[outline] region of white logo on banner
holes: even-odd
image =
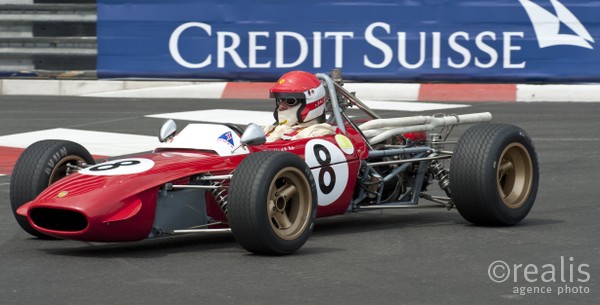
[[[576,16],[557,0],[550,0],[556,14],[551,12],[529,0],[519,0],[525,9],[532,23],[538,42],[540,48],[562,45],[568,45],[594,49],[590,43],[594,43],[594,40],[586,29],[581,23]],[[562,23],[576,34],[563,34],[559,33]]]

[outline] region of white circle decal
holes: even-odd
[[[104,176],[124,175],[141,173],[146,171],[150,169],[154,166],[154,162],[150,159],[138,158],[133,158],[129,159],[123,159],[110,161],[92,166],[79,171],[79,173],[87,175]]]
[[[349,168],[348,167],[347,160],[341,149],[334,144],[328,141],[320,139],[314,139],[305,144],[305,161],[310,168],[317,186],[318,200],[319,206],[326,206],[335,202],[343,193],[347,185]]]

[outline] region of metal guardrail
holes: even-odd
[[[96,22],[97,18],[95,4],[39,4],[21,5],[8,4],[4,5],[0,5],[0,23],[22,23],[45,22]]]
[[[90,75],[91,70],[95,70],[97,51],[97,39],[95,33],[95,24],[97,20],[96,4],[91,3],[83,4],[0,4],[0,75],[32,75],[45,76],[55,74],[65,75],[64,71],[77,70],[87,70],[76,73],[66,73],[70,75]],[[71,30],[85,27],[85,31],[73,31]],[[16,70],[20,73],[15,74],[7,73]],[[79,32],[86,32],[85,36],[74,36],[82,34]]]
[[[97,45],[95,37],[16,37],[0,38],[0,54],[13,57],[44,56],[97,56]]]

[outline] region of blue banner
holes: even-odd
[[[416,81],[561,82],[600,81],[600,4],[591,0],[425,0],[415,1],[389,0],[367,1],[348,0],[336,2],[307,0],[303,1],[237,0],[98,0],[98,77],[103,78],[173,78],[259,80],[274,80],[287,71],[302,70],[313,72],[327,72],[333,68],[341,68],[346,79],[369,81]]]

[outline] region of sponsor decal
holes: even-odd
[[[342,150],[346,154],[350,155],[354,153],[354,148],[352,142],[344,135],[338,134],[334,137],[338,145]]]
[[[595,42],[587,30],[573,13],[557,0],[549,0],[556,13],[553,13],[533,2],[529,0],[519,0],[525,9],[532,23],[537,39],[540,48],[563,45],[577,46],[589,49],[593,49],[591,43]],[[575,34],[560,33],[561,26],[565,26]]]
[[[231,147],[233,148],[234,147],[234,143],[232,133],[231,131],[227,131],[218,137],[217,141],[223,142],[227,144]]]
[[[476,33],[458,30],[452,33],[445,33],[441,31],[420,32],[393,31],[391,23],[376,21],[369,24],[361,34],[350,31],[336,31],[312,32],[312,37],[307,37],[301,33],[288,31],[277,31],[273,33],[263,31],[233,32],[216,31],[217,45],[220,49],[216,50],[218,68],[226,68],[225,56],[230,57],[237,68],[292,68],[304,65],[311,60],[309,54],[312,53],[312,68],[322,68],[322,39],[331,38],[335,39],[334,67],[342,68],[345,60],[343,46],[351,40],[364,39],[368,52],[362,55],[362,62],[364,67],[375,69],[387,68],[397,62],[401,67],[412,70],[429,67],[435,69],[449,68],[460,69],[472,66],[486,69],[500,66],[505,69],[524,69],[527,62],[514,60],[514,54],[522,52],[522,42],[527,40],[523,31],[505,31],[501,32],[486,30]],[[594,40],[579,20],[568,8],[557,0],[549,0],[556,13],[551,12],[530,0],[519,0],[530,18],[540,48],[562,45],[576,46],[591,49]],[[208,55],[201,61],[193,62],[181,56],[179,39],[186,31],[204,32],[203,36],[215,37],[213,25],[201,22],[188,22],[181,25],[174,30],[170,37],[169,49],[173,59],[181,66],[189,68],[204,68],[213,64],[212,55]],[[276,50],[275,60],[260,63],[256,61],[258,51],[265,51],[274,44],[258,45],[255,39],[251,39],[247,49],[248,54],[241,54],[243,49],[240,45],[246,36],[250,38],[261,37],[265,39],[275,37],[274,46]],[[301,48],[297,56],[286,55],[289,46]],[[562,26],[569,28],[574,34],[558,33]],[[233,43],[227,43],[224,39],[231,39]],[[280,79],[278,83],[283,84],[286,79]],[[293,58],[293,62],[284,62],[288,59]],[[411,35],[419,38],[411,40]],[[414,48],[417,44],[416,55]]]
[[[418,40],[409,42],[418,45],[418,59],[414,59],[414,54],[410,54],[408,37],[415,34],[402,31],[393,32],[390,24],[385,22],[373,22],[361,33],[356,36],[364,37],[369,54],[361,54],[363,67],[374,69],[387,68],[397,62],[402,67],[410,70],[425,68],[426,60],[429,56],[432,69],[448,68],[459,69],[472,65],[482,68],[491,68],[500,65],[505,69],[524,68],[525,62],[513,62],[513,53],[521,51],[521,46],[513,40],[524,39],[524,32],[502,32],[484,31],[476,34],[460,31],[448,34],[437,31],[431,32],[419,31]],[[269,37],[269,33],[260,31],[243,33],[229,32],[225,35],[217,33],[217,68],[234,68],[226,64],[241,68],[295,68],[309,63],[309,40],[314,41],[312,64],[313,69],[322,68],[321,39],[330,35],[336,36],[336,50],[334,54],[335,68],[343,68],[344,56],[343,48],[344,38],[354,39],[354,32],[313,32],[313,37],[307,38],[297,32],[276,32],[275,46],[276,50],[275,62],[271,61],[259,63],[254,60],[244,61],[245,58],[256,59],[256,52],[267,50],[267,45],[249,45],[246,53],[241,53],[240,42],[244,36],[256,36],[258,32]],[[212,54],[206,55],[201,61],[184,58],[181,54],[179,41],[182,34],[191,29],[198,28],[204,30],[208,36],[212,37],[212,25],[199,22],[190,22],[181,25],[173,32],[170,38],[169,48],[171,56],[180,66],[191,69],[205,68],[213,65]],[[290,44],[289,40],[295,40],[301,50],[292,63],[283,59],[291,58],[283,52],[290,49],[285,47],[286,42]],[[231,37],[236,44],[226,47],[225,37]],[[373,53],[381,53],[384,58],[376,58]],[[502,38],[501,50],[495,45]],[[472,55],[475,51],[484,55]],[[397,43],[389,42],[397,39]],[[233,61],[225,61],[226,57]],[[443,49],[448,54],[444,55]]]
[[[144,2],[140,18],[130,18],[130,13],[138,4],[126,9],[111,0],[99,0],[99,40],[102,44],[98,51],[100,77],[138,76],[151,77],[210,78],[276,81],[281,84],[288,81],[280,76],[291,70],[323,72],[332,68],[341,68],[348,80],[372,81],[381,80],[417,80],[421,81],[466,80],[511,80],[598,81],[600,66],[594,45],[600,28],[594,19],[600,8],[585,1],[547,0],[479,1],[407,2],[386,0],[375,3],[361,1],[313,3],[285,3],[284,7],[292,11],[302,10],[303,23],[289,23],[288,19],[268,6],[258,11],[249,9],[257,4],[238,0],[228,1],[223,10],[217,11],[205,9],[210,5],[201,1],[183,0],[184,5],[163,5],[156,1]],[[155,20],[158,31],[148,31],[142,20]],[[131,44],[132,36],[141,43]],[[149,59],[156,64],[147,65]],[[174,19],[163,16],[180,16]],[[438,11],[444,14],[431,14]]]

